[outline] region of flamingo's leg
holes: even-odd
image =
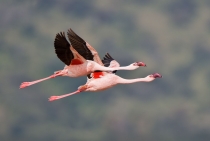
[[[47,100],[52,101],[57,100],[63,98],[68,97],[66,96],[70,96],[74,94],[82,92],[79,90],[76,91],[71,93],[58,96],[52,96]]]
[[[25,82],[21,83],[20,88],[24,88],[32,85],[46,80],[57,77],[58,76],[62,76],[67,74],[68,72],[68,71],[64,69],[65,70],[61,70],[56,72],[52,75],[48,77],[41,79],[29,82]]]
[[[89,87],[87,85],[83,85],[79,87],[77,91],[71,93],[58,96],[52,96],[47,100],[52,101],[57,100],[63,98],[76,94],[84,91]]]

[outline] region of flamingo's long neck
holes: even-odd
[[[132,67],[129,65],[130,66],[118,67],[111,67],[113,68],[109,67],[106,67],[102,66],[97,63],[87,60],[88,64],[87,69],[88,67],[88,70],[92,71],[92,72],[96,70],[107,71],[123,70],[133,70],[137,68]]]
[[[135,70],[129,66],[123,66],[121,67],[116,67],[113,69],[118,70]]]
[[[150,82],[154,80],[154,78],[146,77],[145,78],[141,78],[131,79],[126,79],[122,78],[118,80],[118,83],[121,84],[127,84],[141,82]]]

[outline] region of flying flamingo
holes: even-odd
[[[54,43],[55,51],[57,55],[57,56],[65,65],[64,69],[62,70],[57,71],[52,75],[48,77],[34,81],[30,82],[23,82],[20,86],[20,88],[24,88],[31,85],[59,76],[64,76],[75,77],[84,76],[96,71],[100,70],[101,71],[105,71],[126,70],[133,70],[138,68],[141,66],[146,66],[146,64],[142,62],[136,62],[124,67],[105,67],[102,62],[98,55],[97,51],[85,41],[75,33],[74,33],[72,29],[69,29],[67,33],[70,43],[67,40],[64,32],[61,32],[56,35]]]
[[[60,99],[66,97],[85,91],[93,91],[93,92],[105,90],[114,86],[118,84],[127,84],[139,82],[150,82],[156,79],[157,78],[161,78],[162,76],[160,74],[156,73],[149,75],[144,78],[129,79],[125,79],[118,76],[113,73],[101,72],[94,72],[93,75],[93,77],[87,81],[85,85],[80,86],[77,91],[71,93],[58,96],[51,96],[49,99],[49,101],[52,101]]]
[[[91,73],[91,74],[85,85],[80,86],[76,91],[71,93],[58,96],[51,96],[48,101],[52,101],[60,99],[66,97],[85,91],[93,91],[93,92],[105,90],[114,86],[118,84],[127,84],[141,82],[150,82],[156,79],[156,78],[160,78],[162,77],[159,73],[155,73],[147,76],[145,78],[127,79],[122,78],[116,75],[116,71],[111,72],[107,72],[97,71],[99,72],[95,72]],[[119,65],[119,63],[114,60],[113,59],[109,54],[107,54],[102,61],[103,61],[104,65],[106,65],[110,64],[109,67],[111,68]]]

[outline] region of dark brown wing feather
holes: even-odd
[[[72,53],[70,49],[70,45],[65,36],[65,33],[63,32],[59,32],[61,33],[56,34],[55,40],[54,42],[55,52],[57,55],[57,56],[61,61],[67,65],[70,65],[72,59],[74,58]]]
[[[73,48],[83,57],[87,60],[93,60],[93,56],[90,50],[87,48],[86,43],[83,39],[76,34],[72,29],[69,29],[67,33],[69,40],[70,41]]]
[[[103,63],[105,67],[109,67],[110,66],[110,62],[114,60],[108,52],[103,59],[102,62]],[[114,71],[112,72],[115,73],[118,71],[116,70]]]
[[[104,66],[109,67],[110,63],[110,62],[114,60],[110,55],[108,52],[103,59],[102,62],[104,65]]]

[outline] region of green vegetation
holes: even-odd
[[[158,0],[132,0],[128,1],[94,0],[87,1],[65,0],[28,1],[2,0],[0,4],[0,61],[0,126],[0,141],[7,141],[123,141],[210,141],[210,23],[210,0]],[[55,71],[62,69],[65,65],[55,56],[53,44],[56,33],[66,30],[71,28],[93,46],[97,49],[101,57],[108,51],[122,66],[135,61],[144,61],[148,67],[132,71],[118,71],[118,75],[127,78],[143,77],[154,72],[159,72],[164,77],[151,83],[142,83],[127,85],[120,85],[106,91],[94,93],[84,93],[53,102],[48,102],[48,97],[72,92],[86,82],[86,78],[73,78],[61,77],[46,81],[24,89],[19,90],[19,85],[25,81],[31,81],[51,75]]]

